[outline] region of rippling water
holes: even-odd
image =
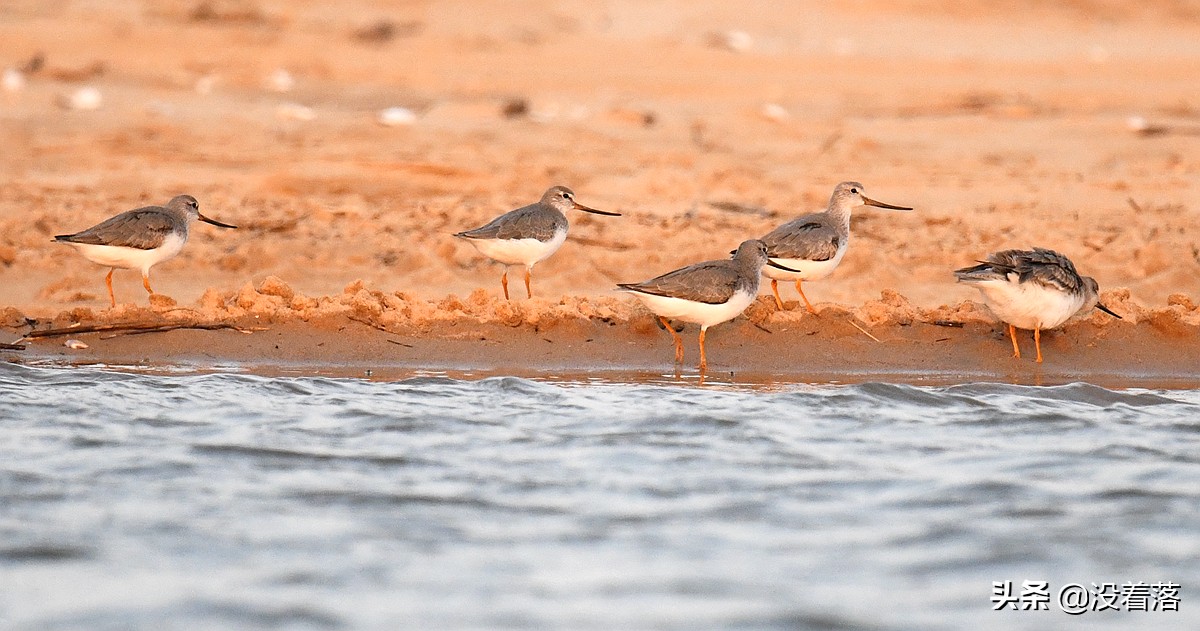
[[[419,378],[387,383],[348,379],[274,378],[229,374],[167,376],[3,365],[0,376],[0,629],[562,629],[739,628],[820,629],[1197,629],[1200,625],[1200,395],[1193,391],[1113,391],[1082,384],[1043,388],[985,384],[930,388],[893,385],[751,387]],[[1052,601],[1049,611],[991,611],[992,581],[1048,580],[1054,590],[1066,582],[1172,582],[1180,584],[1180,612],[1093,612],[1068,617]]]

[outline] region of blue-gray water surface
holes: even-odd
[[[203,629],[1200,629],[1200,392],[1107,389],[1084,384],[1044,387],[980,384],[934,387],[877,384],[756,387],[425,377],[394,381],[217,374],[147,375],[83,368],[35,368],[6,364],[0,367],[0,629]],[[1062,585],[1094,582],[1179,584],[1178,611],[1093,611],[1068,616],[1056,600]],[[994,582],[1048,581],[1047,611],[992,611]]]

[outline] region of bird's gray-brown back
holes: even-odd
[[[563,213],[543,202],[537,202],[501,215],[485,225],[475,229],[456,233],[455,236],[471,239],[536,239],[543,242],[550,241],[558,231],[567,229],[568,223]]]
[[[767,259],[765,247],[759,240],[748,240],[740,245],[732,259],[714,260],[697,263],[640,283],[618,284],[622,288],[667,297],[689,300],[711,304],[722,304],[729,301],[739,291],[753,295],[757,293],[760,280],[760,271]]]
[[[839,248],[848,239],[848,232],[826,212],[818,212],[805,215],[781,225],[761,239],[766,245],[770,257],[822,261],[833,259]]]
[[[187,218],[182,212],[169,208],[158,206],[149,206],[121,213],[83,231],[72,234],[55,236],[55,240],[72,243],[125,247],[147,250],[161,246],[167,237],[173,233],[187,235],[188,225]]]
[[[958,280],[965,282],[976,282],[988,280],[1004,280],[1012,273],[1016,274],[1020,283],[1033,282],[1063,291],[1078,294],[1089,293],[1089,289],[1071,261],[1066,256],[1049,249],[1034,247],[1033,250],[1005,250],[990,254],[986,260],[977,265],[956,270],[955,274]]]
[[[622,288],[649,294],[713,304],[722,304],[728,301],[739,288],[746,289],[747,283],[732,260],[713,260],[698,263],[673,271],[640,283],[618,284]]]

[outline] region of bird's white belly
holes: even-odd
[[[186,242],[186,238],[175,234],[168,235],[159,247],[147,250],[121,246],[114,246],[66,242],[71,246],[75,247],[84,257],[93,262],[104,266],[128,269],[138,269],[147,273],[152,266],[175,256],[179,253]]]
[[[791,272],[773,267],[768,265],[763,267],[762,273],[770,279],[790,281],[795,280],[807,281],[824,279],[830,275],[840,263],[847,249],[846,245],[841,245],[833,258],[825,261],[812,261],[801,259],[795,259],[775,257],[770,259],[781,265],[801,271],[799,273]]]
[[[1016,327],[1024,329],[1052,329],[1064,323],[1084,306],[1084,297],[1052,289],[1033,282],[1021,283],[997,280],[972,283],[982,294],[986,305],[999,319]]]
[[[532,238],[516,239],[468,239],[482,254],[501,263],[509,265],[521,264],[531,267],[535,264],[549,257],[563,245],[567,236],[567,230],[560,230],[548,241],[541,241]]]
[[[744,311],[755,298],[752,294],[740,291],[734,293],[730,300],[721,304],[712,304],[632,291],[653,313],[664,317],[678,319],[708,327],[732,319]]]

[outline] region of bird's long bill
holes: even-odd
[[[1102,304],[1096,303],[1096,308],[1118,319],[1123,319],[1122,317],[1111,310]]]
[[[573,202],[573,208],[579,210],[590,213],[607,216],[621,216],[620,213],[604,211],[599,210],[584,206],[580,204]]]
[[[913,208],[894,205],[881,202],[863,196],[862,199],[864,204],[880,208],[907,211],[913,210]]]
[[[802,271],[787,267],[776,262],[768,257],[766,264],[773,267],[786,271],[797,273],[803,273]]]
[[[199,220],[219,227],[232,229],[236,229],[238,227],[233,225],[227,224],[214,220],[203,215],[198,213],[198,218]]]

